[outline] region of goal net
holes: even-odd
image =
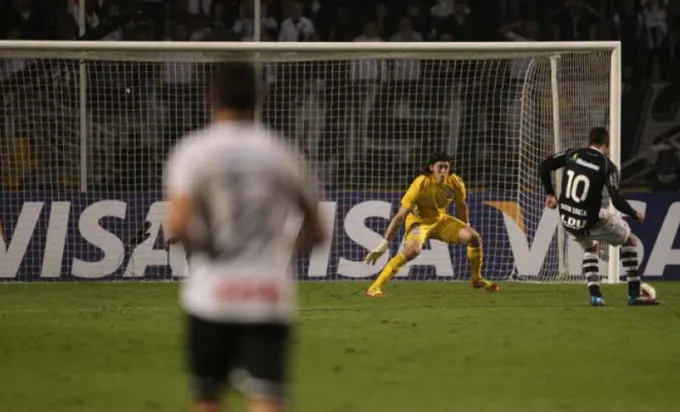
[[[581,250],[561,231],[555,211],[546,210],[536,166],[554,151],[585,145],[591,127],[611,127],[613,149],[618,148],[618,100],[612,101],[611,79],[616,77],[615,43],[406,44],[398,43],[324,43],[264,44],[73,42],[0,42],[0,134],[2,154],[2,262],[0,281],[149,280],[180,279],[187,271],[180,245],[164,250],[162,186],[163,164],[170,148],[187,132],[209,123],[212,108],[205,96],[214,66],[226,60],[256,60],[267,92],[259,118],[302,152],[324,189],[321,209],[333,238],[307,257],[296,258],[295,269],[300,280],[371,279],[400,247],[404,231],[375,266],[364,265],[363,258],[379,241],[405,190],[435,151],[451,154],[453,170],[466,182],[471,223],[482,235],[485,251],[484,276],[492,279],[560,282],[581,280]],[[464,247],[430,240],[419,257],[407,265],[396,278],[427,280],[467,280],[469,276]],[[617,265],[607,265],[608,249],[602,246],[602,275],[614,280]]]

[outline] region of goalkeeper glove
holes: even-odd
[[[365,263],[375,265],[376,261],[386,252],[389,247],[389,240],[383,239],[379,246],[368,254],[364,260]]]

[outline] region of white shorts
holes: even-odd
[[[593,248],[597,242],[605,242],[614,246],[620,246],[626,243],[631,233],[629,225],[617,214],[605,209],[601,209],[599,213],[599,220],[592,228],[581,235],[575,235],[570,233],[570,236],[585,250]]]

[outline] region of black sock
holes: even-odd
[[[640,283],[641,281],[638,270],[638,260],[637,251],[634,246],[625,246],[621,248],[621,260],[626,277],[628,286],[628,294],[632,297],[638,297],[640,294]]]
[[[600,278],[599,273],[599,261],[597,253],[593,252],[585,252],[583,256],[582,266],[582,270],[586,278],[587,283],[590,294],[590,296],[595,297],[602,297],[599,282]]]
[[[601,299],[602,295],[600,289],[600,287],[598,283],[594,283],[596,284],[591,284],[588,286],[590,294],[590,296],[595,297],[600,297]]]

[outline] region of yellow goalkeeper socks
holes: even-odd
[[[398,271],[407,263],[405,256],[401,253],[399,253],[389,261],[387,265],[384,268],[379,276],[370,288],[380,288],[399,272]]]
[[[471,267],[471,271],[472,281],[478,281],[482,279],[481,270],[482,270],[483,254],[482,246],[476,247],[467,246],[467,258],[469,262]]]

